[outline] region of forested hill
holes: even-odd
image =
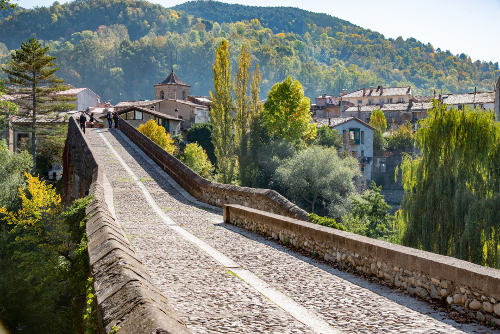
[[[333,33],[342,31],[344,26],[349,27],[355,27],[352,23],[324,13],[316,13],[292,7],[269,7],[249,6],[237,4],[232,4],[216,1],[191,1],[171,7],[172,9],[182,11],[203,19],[221,23],[233,23],[239,21],[250,21],[257,18],[263,26],[271,29],[274,33],[287,32],[303,35],[309,30],[309,25],[315,24],[320,27],[331,27]]]
[[[413,39],[385,39],[383,35],[328,15],[309,12],[294,8],[258,7],[225,4],[218,2],[190,2],[171,9],[144,1],[122,0],[78,0],[64,4],[54,3],[49,7],[39,7],[31,10],[19,9],[6,18],[0,17],[0,65],[6,63],[10,51],[20,47],[21,43],[34,35],[50,48],[50,53],[58,57],[57,61],[61,68],[57,73],[73,86],[88,87],[101,96],[101,100],[115,104],[121,100],[150,99],[154,97],[153,85],[165,79],[169,72],[172,54],[176,73],[182,80],[192,86],[191,93],[195,95],[207,95],[212,85],[212,68],[215,50],[222,39],[228,39],[233,63],[244,43],[252,56],[252,64],[259,63],[263,74],[261,97],[265,96],[274,83],[284,80],[289,75],[303,83],[306,95],[312,98],[322,93],[336,94],[343,88],[350,90],[373,85],[397,86],[412,85],[415,94],[430,94],[433,87],[444,92],[457,92],[492,90],[500,72],[497,64],[472,60],[465,54],[454,55]],[[0,79],[6,76],[0,71]]]

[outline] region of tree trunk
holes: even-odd
[[[33,172],[35,171],[36,165],[36,109],[36,85],[37,84],[33,83],[32,88],[32,96],[33,108],[32,129],[32,142],[31,142],[33,165]],[[34,73],[33,72],[33,78],[35,82],[35,80],[36,74]]]

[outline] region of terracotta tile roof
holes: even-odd
[[[172,71],[168,77],[162,82],[159,84],[157,85],[166,85],[173,84],[177,85],[186,86],[190,87],[190,85],[184,83],[177,77],[172,68]]]
[[[389,96],[402,96],[411,94],[411,86],[403,87],[383,87],[379,86],[372,89],[368,88],[365,89],[365,95],[363,95],[363,89],[359,89],[359,90],[343,95],[342,98],[370,97]]]
[[[450,94],[444,94],[442,97],[442,102],[450,105],[463,104],[472,104],[477,103],[475,104],[494,103],[495,101],[495,92],[478,92],[476,93]]]
[[[371,112],[376,109],[381,109],[382,111],[393,112],[414,112],[425,111],[433,107],[431,102],[414,102],[412,103],[400,103],[384,104],[383,106],[377,105],[371,105],[361,106],[359,111],[357,106],[347,108],[344,112],[345,113],[362,111],[360,112]]]
[[[116,113],[119,115],[129,112],[133,110],[137,110],[160,118],[167,119],[171,120],[182,121],[182,119],[171,116],[154,110],[134,106],[120,111]],[[101,118],[106,118],[106,115],[105,115],[98,117]]]
[[[115,108],[118,107],[123,107],[142,106],[146,106],[154,104],[163,100],[140,100],[138,101],[123,101],[114,106]]]
[[[340,125],[348,122],[352,120],[356,121],[369,128],[373,130],[376,130],[372,126],[356,117],[335,117],[333,118],[313,118],[313,122],[315,122],[318,128],[319,127],[325,125],[331,127],[329,128],[334,128]]]

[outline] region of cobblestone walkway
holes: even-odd
[[[322,331],[306,325],[292,312],[285,311],[287,305],[278,305],[259,292],[252,283],[240,278],[237,269],[225,267],[195,244],[182,236],[153,210],[142,190],[114,153],[113,148],[122,160],[142,183],[161,210],[178,225],[206,243],[255,275],[275,290],[292,299],[313,316],[330,325],[331,332],[360,333],[498,333],[477,324],[461,325],[434,311],[424,303],[403,295],[398,298],[416,306],[410,308],[383,296],[379,286],[370,287],[354,284],[345,279],[347,275],[293,253],[270,240],[265,239],[248,231],[222,223],[222,210],[202,203],[194,203],[183,196],[182,189],[173,186],[165,176],[159,173],[157,166],[151,165],[117,129],[89,129],[86,135],[113,189],[116,216],[155,283],[186,323],[189,329],[196,333],[314,333]],[[110,143],[113,149],[108,147],[103,137]]]

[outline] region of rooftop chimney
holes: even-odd
[[[380,86],[380,95],[383,95],[383,88],[384,87]]]
[[[344,88],[343,91],[342,95],[346,95],[347,93],[347,89]]]
[[[363,87],[363,96],[367,95],[366,94],[366,88]]]
[[[331,123],[331,119],[329,116],[328,120],[329,124],[328,124],[330,127]]]
[[[178,110],[176,107],[175,112],[175,117],[178,118]]]

